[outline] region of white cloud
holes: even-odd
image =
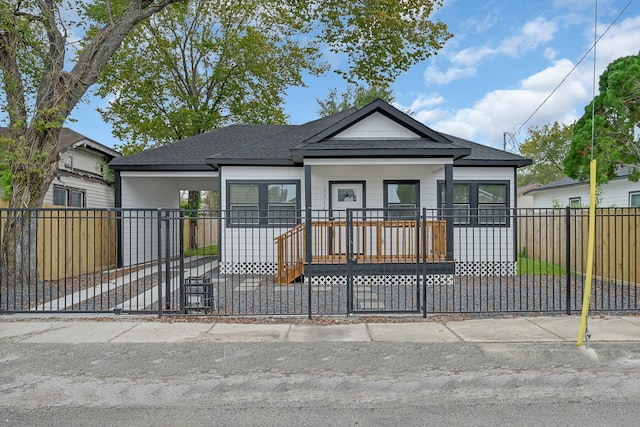
[[[640,16],[636,16],[624,20],[611,28],[602,38],[598,44],[596,53],[597,59],[597,65],[600,73],[606,68],[609,63],[618,58],[631,55],[637,55],[640,49]],[[606,27],[599,27],[598,35],[605,31]],[[594,37],[592,32],[591,37]]]
[[[428,66],[424,73],[425,82],[427,85],[432,84],[446,84],[459,79],[472,76],[476,73],[476,68],[458,68],[456,67],[450,68],[443,72],[439,70],[434,66]]]
[[[494,49],[487,46],[479,48],[475,47],[470,47],[462,50],[452,56],[451,61],[452,63],[467,66],[472,66],[480,62],[487,57],[493,56],[498,52]]]
[[[486,46],[465,48],[452,56],[451,62],[469,67],[476,65],[486,58],[500,55],[504,55],[515,58],[519,57],[527,52],[535,49],[551,41],[558,30],[558,26],[555,22],[546,20],[542,17],[538,17],[533,20],[526,22],[522,27],[518,33],[505,39],[496,47]]]
[[[512,57],[519,57],[528,51],[533,50],[542,45],[552,40],[554,35],[558,28],[554,22],[548,21],[541,17],[537,18],[524,24],[520,33],[512,37],[505,39],[500,45],[497,52]]]
[[[564,59],[556,62],[547,68],[522,80],[517,88],[495,90],[487,93],[470,107],[450,112],[439,109],[432,110],[428,108],[413,110],[416,118],[436,130],[472,140],[498,148],[503,147],[503,133],[519,131],[515,138],[522,140],[528,127],[557,121],[568,124],[576,120],[582,111],[577,109],[576,105],[586,105],[589,97],[588,82],[580,75],[572,75],[549,99],[544,105],[540,107],[558,84],[568,73],[574,65],[571,61]],[[532,119],[523,126],[522,124],[539,108]]]
[[[437,130],[496,147],[502,149],[504,132],[517,133],[516,140],[523,142],[528,128],[554,122],[569,124],[579,118],[592,97],[593,69],[593,55],[587,56],[582,63],[573,70],[575,63],[584,52],[576,52],[572,59],[556,59],[558,53],[554,47],[547,47],[543,55],[551,61],[549,65],[524,78],[512,89],[498,89],[488,92],[469,106],[454,111],[420,104],[417,98],[415,103],[418,108],[413,109],[415,118]],[[640,15],[625,19],[612,27],[599,43],[597,51],[597,77],[601,74],[610,62],[620,57],[638,54],[640,43]],[[524,26],[534,35],[540,30],[545,33],[531,40],[528,46],[542,44],[551,39],[556,30],[554,26],[543,20],[535,20]],[[473,63],[472,59],[479,60],[486,54],[490,54],[491,49],[486,47],[479,50],[466,49],[460,52],[456,59],[467,64]],[[585,52],[589,46],[589,33],[585,30]],[[504,45],[495,54],[508,52]]]
[[[412,103],[408,108],[412,111],[416,111],[423,108],[438,105],[444,104],[444,98],[439,95],[428,95],[420,94]]]

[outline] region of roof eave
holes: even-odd
[[[523,158],[509,160],[507,159],[503,160],[495,159],[465,159],[463,158],[455,161],[454,166],[503,166],[501,167],[507,166],[524,167],[532,164],[532,160]]]
[[[470,154],[470,149],[457,148],[455,149],[372,149],[364,151],[360,149],[341,149],[327,150],[297,149],[291,150],[292,157],[294,162],[301,163],[304,158],[370,158],[374,157],[397,158],[405,158],[409,157],[424,158],[453,158],[454,161]]]
[[[290,166],[295,163],[291,159],[261,159],[257,158],[243,159],[232,158],[212,159],[207,159],[208,164],[213,167],[226,166]]]
[[[114,165],[110,164],[111,169],[118,171],[154,171],[181,172],[185,171],[204,172],[209,172],[217,170],[215,167],[209,164],[170,164],[153,164],[139,165],[141,164],[133,165]]]

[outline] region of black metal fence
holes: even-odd
[[[135,312],[204,314],[229,316],[278,315],[308,316],[359,313],[445,313],[500,314],[570,313],[582,310],[587,256],[588,210],[568,209],[521,209],[497,216],[495,211],[457,211],[449,217],[436,210],[373,209],[342,211],[191,211],[158,209],[0,209],[0,312]],[[595,256],[590,310],[596,312],[623,312],[640,310],[640,209],[599,209],[596,216]]]

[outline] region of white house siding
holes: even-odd
[[[514,274],[516,261],[513,248],[514,232],[514,225],[512,220],[508,227],[454,227],[454,258],[456,262],[457,274],[467,275],[494,274]],[[453,172],[453,180],[470,181],[497,180],[510,182],[510,192],[509,199],[511,208],[515,207],[516,197],[516,189],[513,181],[514,170],[510,168],[498,168],[456,167]]]
[[[383,208],[384,180],[420,180],[421,208],[437,209],[437,180],[444,180],[444,165],[386,164],[352,165],[324,165],[314,164],[311,168],[312,190],[312,207],[315,216],[319,210],[328,211],[330,194],[329,181],[366,181],[366,208]],[[513,222],[507,227],[454,227],[454,256],[461,274],[483,274],[514,271],[515,265],[513,246]],[[221,266],[225,272],[256,274],[271,274],[275,272],[277,257],[274,239],[285,232],[287,228],[229,228],[224,226]],[[301,183],[301,203],[304,199],[304,189],[303,168],[255,168],[225,167],[222,175],[224,189],[228,180],[298,179]],[[454,168],[454,180],[502,180],[510,182],[510,208],[515,204],[515,187],[513,183],[513,168]],[[223,190],[222,206],[227,207]],[[436,211],[428,211],[435,217]]]
[[[84,190],[86,199],[86,207],[94,209],[107,208],[113,208],[115,203],[114,188],[105,184],[93,180],[83,179],[81,177],[62,176],[55,178],[45,195],[42,203],[52,205],[54,201],[53,196],[54,186],[60,186]]]
[[[582,206],[587,207],[590,205],[590,197],[588,184],[584,183],[565,187],[559,187],[541,190],[540,189],[527,193],[534,198],[534,208],[551,208],[555,205],[562,208],[569,205],[569,198],[580,197]],[[629,193],[640,191],[640,182],[631,182],[626,179],[616,179],[600,186],[598,192],[600,199],[598,206],[603,208],[610,207],[629,207]]]
[[[223,232],[220,252],[220,271],[224,274],[275,274],[277,263],[277,250],[274,239],[288,230],[290,226],[276,227],[257,227],[247,228],[226,226],[226,214],[224,214],[221,228]],[[227,181],[234,180],[262,181],[269,180],[300,180],[300,206],[304,209],[304,169],[288,167],[242,167],[224,166],[221,172],[221,205],[226,212],[227,207],[226,188]]]
[[[396,139],[419,138],[419,136],[410,130],[379,113],[374,113],[351,126],[333,137],[336,139],[347,139],[351,138],[356,139],[368,138],[383,139]]]
[[[162,226],[160,236],[158,234],[158,209],[179,209],[179,190],[212,190],[217,189],[217,174],[213,172],[209,174],[187,172],[183,173],[141,172],[122,172],[121,181],[122,206],[126,206],[127,210],[122,213],[122,255],[124,265],[133,265],[151,261],[158,258],[158,237],[161,239],[161,255],[166,256],[166,237],[167,225]],[[171,226],[172,242],[178,239],[179,227],[183,226],[181,221],[168,221]],[[172,244],[169,255],[173,255],[178,248],[178,244]]]
[[[330,196],[329,181],[365,181],[366,208],[383,208],[384,194],[384,180],[420,180],[420,208],[437,209],[437,180],[444,179],[444,165],[382,164],[374,165],[315,165],[311,167],[312,183],[312,210],[328,210]]]

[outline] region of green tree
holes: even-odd
[[[363,85],[349,84],[345,91],[339,94],[336,88],[330,90],[328,96],[323,100],[315,98],[320,108],[318,112],[321,117],[325,117],[345,110],[354,106],[360,108],[379,98],[389,103],[395,102],[395,97],[391,89],[387,86],[372,86],[368,87]]]
[[[528,131],[528,137],[519,147],[520,154],[528,158],[532,159],[533,163],[527,167],[519,169],[518,174],[518,179],[519,185],[526,185],[536,183],[546,184],[560,179],[565,177],[563,163],[562,163],[570,146],[574,125],[565,125],[555,122],[552,124],[546,124],[541,127],[531,127]]]
[[[597,159],[597,183],[605,183],[615,175],[619,167],[628,167],[630,171],[629,179],[637,182],[640,178],[640,134],[638,128],[640,124],[640,54],[617,59],[610,63],[599,79],[599,94],[585,109],[583,116],[576,122],[570,148],[564,161],[564,169],[566,174],[574,179],[585,180],[589,178],[589,164],[592,157]],[[592,147],[592,122],[593,126],[593,150]]]
[[[361,0],[356,2],[341,0],[310,1],[250,0],[239,2],[221,2],[213,0],[198,0],[172,6],[132,33],[101,77],[100,96],[115,96],[110,106],[102,111],[104,119],[113,124],[116,136],[127,141],[122,150],[127,153],[170,142],[233,123],[284,123],[283,98],[288,87],[304,85],[303,76],[307,74],[317,75],[328,70],[328,66],[322,59],[322,53],[328,51],[345,58],[344,66],[333,70],[351,81],[361,81],[382,88],[412,65],[436,53],[450,36],[445,24],[428,19],[432,11],[441,5],[441,0]]]
[[[71,112],[97,78],[107,62],[131,30],[140,22],[148,18],[176,0],[98,0],[91,2],[56,0],[0,0],[0,117],[7,126],[0,136],[0,166],[3,182],[10,181],[10,207],[20,208],[39,207],[57,171],[57,147],[62,127]],[[13,216],[4,222],[1,256],[0,281],[14,281],[25,284],[37,278],[36,250],[28,250],[36,246],[37,219],[27,210],[21,220]],[[79,35],[85,37],[73,43]]]
[[[138,152],[155,145],[162,145],[234,123],[284,123],[283,97],[288,87],[302,84],[302,69],[317,75],[327,68],[318,61],[318,53],[291,37],[293,29],[307,24],[284,2],[280,2],[257,0],[245,0],[241,2],[220,2],[216,0],[193,0],[188,3],[172,5],[148,21],[140,24],[127,38],[100,77],[97,93],[104,97],[116,95],[107,108],[100,110],[105,121],[113,123],[114,135],[127,142],[119,149],[125,154]]]

